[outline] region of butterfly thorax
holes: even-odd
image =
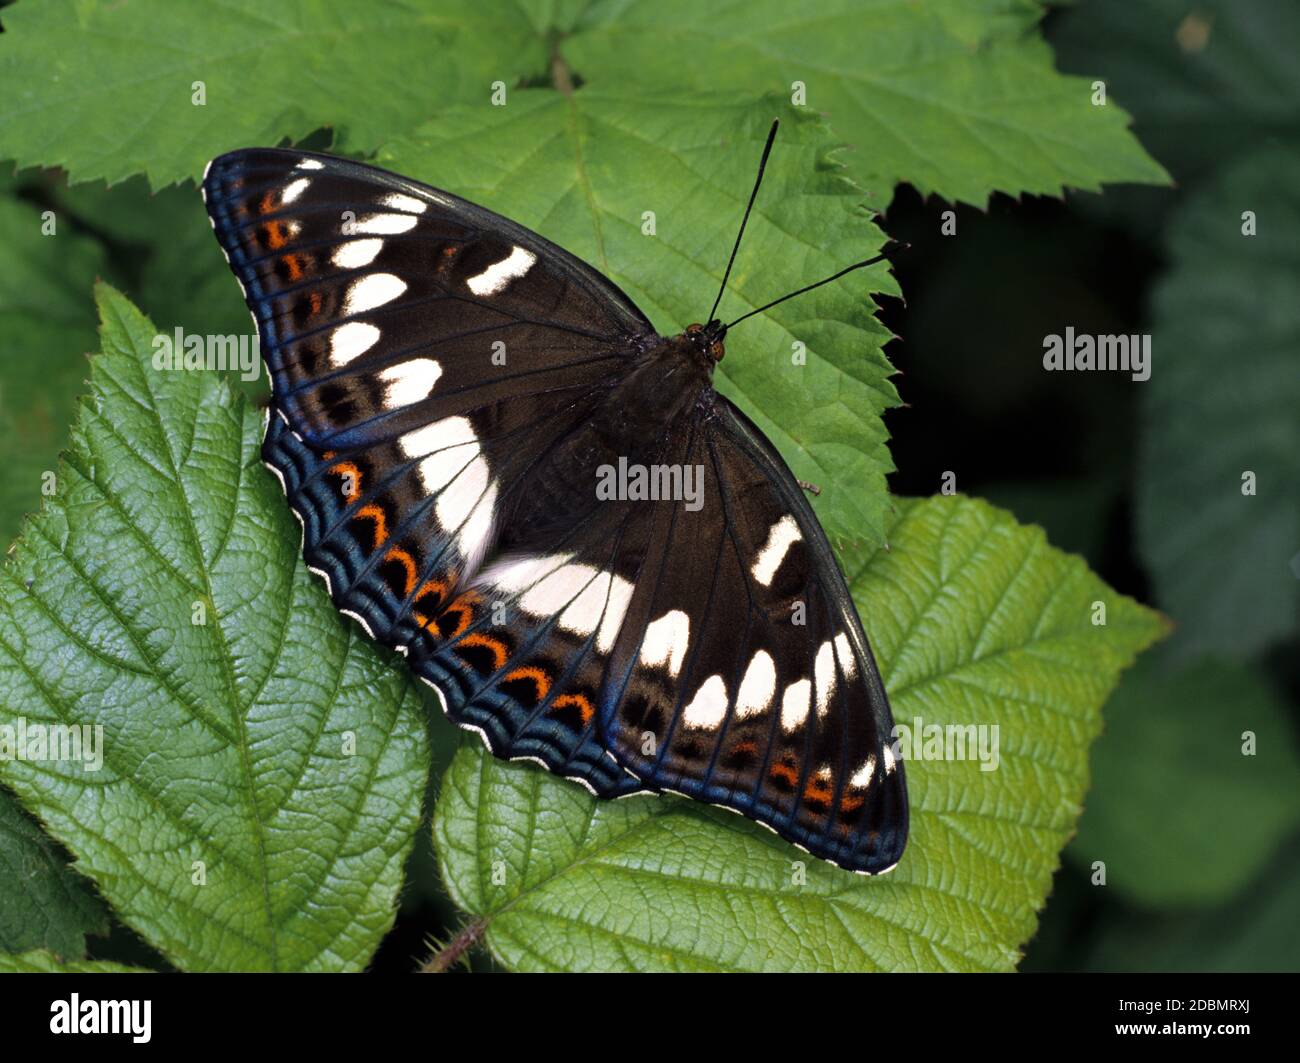
[[[656,464],[669,433],[712,395],[712,373],[723,347],[720,339],[694,324],[684,333],[664,338],[644,352],[627,371],[614,375],[601,392],[595,408],[588,411],[533,470],[520,493],[511,525],[519,529],[510,547],[538,549],[564,535],[595,512],[605,500],[596,489],[611,468]]]

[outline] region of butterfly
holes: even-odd
[[[302,525],[305,562],[327,582],[333,602],[435,689],[450,719],[479,735],[497,758],[532,760],[604,798],[670,791],[740,812],[812,854],[859,873],[880,873],[897,864],[908,836],[907,791],[886,693],[842,573],[801,486],[763,432],[711,385],[729,328],[715,317],[741,236],[707,320],[663,337],[623,291],[588,264],[519,224],[449,193],[358,162],[289,149],[247,149],[212,160],[201,185],[211,223],[253,315],[273,390],[262,454]],[[777,130],[774,122],[741,228],[743,234]],[[784,299],[883,258],[880,254]]]

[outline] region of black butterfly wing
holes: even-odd
[[[853,603],[825,536],[787,466],[758,430],[724,398],[714,397],[711,410],[698,411],[671,429],[650,460],[667,468],[698,469],[696,502],[610,501],[570,539],[543,554],[507,558],[486,568],[476,579],[476,593],[503,606],[495,618],[481,611],[461,635],[468,647],[453,639],[430,658],[440,682],[457,688],[467,718],[502,742],[553,766],[562,749],[603,747],[650,790],[670,790],[740,811],[815,854],[853,870],[877,874],[895,865],[905,845],[908,815],[903,765],[893,757],[890,707]],[[559,770],[571,775],[582,768],[570,761]]]
[[[481,732],[498,757],[530,757],[608,797],[647,788],[671,789],[743,812],[817,854],[858,871],[881,871],[896,862],[906,837],[907,809],[901,766],[889,754],[889,707],[846,588],[819,526],[784,463],[753,426],[720,397],[669,428],[649,460],[702,471],[702,506],[625,500],[603,504],[574,521],[559,513],[543,550],[501,534],[518,525],[517,497],[563,441],[590,420],[596,402],[659,337],[627,297],[591,268],[517,224],[444,193],[359,164],[298,152],[254,150],[218,158],[204,179],[212,222],[256,320],[274,391],[264,452],[304,525],[304,549],[309,565],[328,579],[335,602],[381,641],[406,653],[414,670],[445,694],[444,705],[457,722]]]
[[[637,352],[658,339],[649,323],[620,289],[573,256],[515,223],[456,197],[362,164],[298,151],[252,149],[214,159],[203,181],[204,196],[216,235],[242,287],[257,326],[274,393],[263,457],[280,478],[303,527],[307,563],[327,579],[334,602],[379,640],[408,654],[415,665],[456,630],[468,606],[467,581],[491,549],[516,492],[558,441],[588,418],[594,397],[622,375]],[[601,769],[590,782],[598,792],[627,788],[630,778],[602,749],[582,753]]]
[[[644,600],[630,607],[604,693],[601,718],[607,740],[621,762],[651,788],[668,789],[743,812],[819,856],[856,871],[879,873],[896,865],[906,841],[908,811],[902,762],[892,754],[892,715],[873,657],[843,576],[801,488],[779,455],[749,419],[720,395],[700,427],[701,441],[687,460],[703,464],[705,492],[698,513],[683,509],[647,552],[659,560],[659,576],[646,584]]]

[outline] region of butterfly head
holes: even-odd
[[[700,354],[710,368],[725,357],[725,347],[723,341],[727,331],[727,326],[717,319],[712,319],[706,324],[694,323],[686,327],[684,336]]]

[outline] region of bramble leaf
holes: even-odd
[[[662,334],[671,334],[708,314],[752,186],[755,168],[774,113],[787,118],[719,311],[726,321],[876,252],[884,240],[832,153],[835,143],[817,119],[779,104],[601,93],[583,88],[569,97],[543,90],[515,92],[508,108],[455,108],[411,137],[381,148],[379,164],[444,187],[512,217],[588,261],[622,286]],[[884,476],[892,469],[881,414],[899,402],[882,346],[891,335],[875,318],[870,292],[899,293],[884,262],[747,321],[727,338],[728,353],[715,376],[716,385],[750,415],[780,450],[796,475],[826,488],[813,506],[832,537],[880,542],[887,498]]]
[[[1168,183],[1168,176],[1127,130],[1128,116],[1111,100],[1095,106],[1091,80],[1056,73],[1051,52],[1036,28],[1044,9],[1034,0],[944,0],[924,3],[835,0],[797,8],[782,0],[757,0],[720,7],[683,0],[601,0],[586,10],[560,48],[570,64],[593,85],[632,81],[680,92],[777,92],[790,101],[802,86],[806,108],[827,115],[836,136],[855,149],[845,160],[853,177],[875,195],[878,210],[887,207],[896,184],[907,180],[923,193],[983,206],[992,191],[1059,195],[1065,187],[1095,190],[1104,182]],[[685,57],[681,62],[663,63],[663,54]]]
[[[502,764],[467,742],[445,777],[433,827],[445,878],[456,902],[485,927],[489,948],[510,968],[529,970],[1010,970],[1033,930],[1064,844],[1075,826],[1087,781],[1087,748],[1101,727],[1101,706],[1123,667],[1163,632],[1161,617],[1107,588],[1080,560],[1050,548],[1042,533],[975,499],[900,500],[888,531],[891,549],[845,555],[846,572],[892,700],[896,722],[929,737],[928,725],[975,727],[967,760],[915,756],[906,764],[913,817],[910,845],[897,869],[882,878],[864,879],[803,854],[764,829],[728,812],[670,796],[599,802],[578,787],[524,764]],[[991,752],[997,726],[997,770],[986,771],[973,756],[977,734]]]
[[[298,560],[299,530],[259,455],[264,417],[213,373],[157,372],[152,366],[154,326],[113,289],[98,288],[103,353],[91,359],[91,395],[83,401],[55,498],[27,525],[11,560],[0,571],[0,725],[26,729],[27,755],[0,759],[0,777],[68,850],[120,918],[183,970],[333,970],[362,968],[391,923],[405,858],[411,847],[429,763],[421,693],[396,658],[371,646],[354,626],[341,623],[323,588]],[[37,753],[35,728],[50,737]]]
[[[24,165],[64,166],[77,182],[101,177],[111,183],[143,173],[155,188],[200,175],[207,161],[224,151],[303,137],[322,126],[332,127],[343,149],[366,153],[385,139],[409,130],[452,100],[488,100],[493,80],[513,83],[546,70],[546,47],[539,33],[508,0],[477,0],[472,4],[395,4],[365,0],[289,0],[271,5],[255,0],[147,0],[119,5],[50,0],[5,10],[6,46],[0,50],[0,155]]]

